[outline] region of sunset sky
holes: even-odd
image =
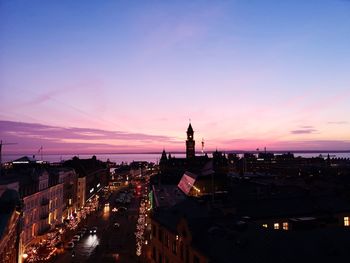
[[[198,148],[203,137],[207,150],[251,150],[266,147],[271,150],[350,150],[350,0],[297,0],[177,1],[29,1],[1,0],[0,5],[0,140],[18,143],[3,149],[4,153],[35,153],[42,145],[48,153],[141,152],[168,150],[184,151],[186,131],[190,118],[194,130]]]

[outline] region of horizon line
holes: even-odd
[[[70,152],[62,153],[53,153],[51,152],[43,154],[44,156],[47,155],[96,155],[119,154],[126,154],[124,155],[133,154],[160,154],[163,152],[161,151],[147,151],[145,152],[98,152],[92,153],[94,152],[78,153],[68,153]],[[265,152],[267,153],[350,153],[350,149],[348,150],[271,150]],[[266,151],[262,150],[261,151],[253,150],[230,150],[224,151],[218,150],[218,152],[227,153],[227,154],[232,153],[242,154],[243,153],[263,153]],[[3,156],[18,155],[29,155],[40,156],[40,154],[24,153],[2,153]],[[166,151],[166,153],[175,154],[186,154],[186,152],[184,151]],[[217,150],[208,150],[210,151],[205,151],[204,153],[212,153],[216,151]],[[197,154],[201,154],[203,152],[200,151],[196,151]]]

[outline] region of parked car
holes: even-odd
[[[97,227],[95,226],[90,229],[90,234],[96,234],[97,232]]]
[[[75,235],[72,239],[73,242],[79,242],[80,240],[80,236],[79,235]]]
[[[81,238],[82,237],[84,236],[86,231],[80,230],[77,232],[77,236],[78,234]]]
[[[118,210],[120,212],[126,212],[127,210],[127,208],[125,207],[119,207]]]
[[[74,246],[74,242],[70,241],[72,242],[68,242],[67,245],[68,250],[69,249],[73,249],[75,245]]]

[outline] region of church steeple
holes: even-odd
[[[159,160],[163,161],[167,161],[167,156],[164,148],[161,156],[161,159]]]
[[[186,149],[186,157],[187,159],[195,157],[195,149],[194,132],[191,124],[190,122],[187,131]]]
[[[190,134],[191,132],[192,136],[194,132],[192,126],[190,122],[187,130],[187,134]]]

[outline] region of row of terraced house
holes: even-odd
[[[62,164],[58,164],[54,165],[41,162],[29,157],[24,157],[6,164],[2,172],[0,179],[0,204],[1,214],[0,233],[1,237],[0,246],[0,262],[12,263],[13,262],[22,262],[22,255],[26,247],[33,243],[38,242],[50,231],[64,226],[72,217],[76,216],[76,212],[85,205],[85,202],[99,191],[106,183],[107,169],[103,169],[102,163],[95,158],[83,160],[77,158]]]

